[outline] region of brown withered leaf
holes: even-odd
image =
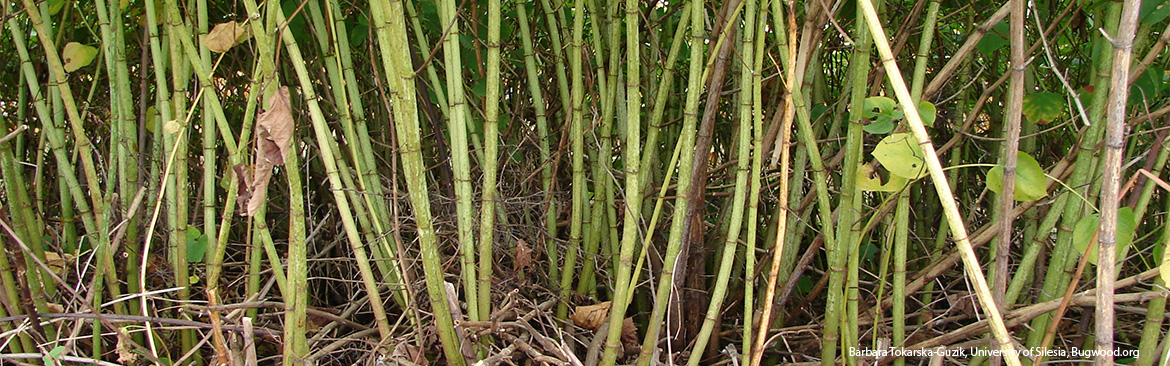
[[[294,131],[294,124],[289,103],[289,92],[287,86],[283,86],[268,100],[269,108],[258,116],[256,125],[259,154],[263,156],[270,162],[276,165],[282,165]]]
[[[67,264],[74,260],[74,256],[71,254],[66,254],[63,256],[55,252],[45,251],[44,253],[45,257],[45,261],[48,267],[59,276],[63,276],[66,271]]]
[[[952,311],[970,316],[975,316],[977,312],[974,304],[975,300],[974,295],[968,292],[960,292],[946,295],[946,300],[950,303]]]
[[[608,301],[597,304],[586,306],[578,306],[570,317],[577,326],[592,330],[597,330],[603,323],[607,322],[612,302]]]
[[[521,239],[516,242],[515,252],[513,259],[513,267],[514,273],[518,274],[523,273],[526,269],[532,265],[532,249],[528,247],[527,243]]]
[[[626,354],[628,355],[634,352],[640,345],[639,339],[637,333],[638,329],[634,321],[633,317],[626,317],[623,321],[621,336],[621,342]]]
[[[252,171],[252,180],[248,187],[247,200],[240,203],[241,207],[244,209],[243,216],[251,216],[255,214],[266,198],[267,187],[272,175],[273,164],[258,154]]]
[[[234,21],[231,21],[218,24],[205,36],[202,42],[209,50],[218,53],[224,53],[232,47],[241,43],[250,37],[250,31],[245,27],[238,24]]]
[[[406,342],[402,342],[395,347],[390,357],[394,364],[403,365],[409,365],[428,366],[430,361],[426,358],[422,348]]]
[[[251,173],[248,166],[242,162],[233,166],[232,169],[239,182],[237,190],[237,199],[240,215],[245,216],[247,211],[246,208],[251,195],[251,188],[252,180]]]
[[[273,166],[284,164],[284,157],[288,151],[292,136],[295,128],[289,104],[289,92],[287,87],[280,87],[277,91],[268,101],[269,109],[258,115],[256,127],[256,151],[250,176],[246,167],[235,167],[236,173],[247,186],[247,191],[238,192],[243,216],[252,216],[257,212],[261,204],[265,202],[267,187],[272,175]]]

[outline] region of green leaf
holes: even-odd
[[[1086,85],[1078,90],[1078,98],[1083,106],[1087,108],[1090,106],[1095,94],[1095,85]]]
[[[918,111],[922,119],[922,123],[926,126],[933,126],[934,123],[937,117],[937,110],[934,104],[928,101],[921,101],[918,106]]]
[[[1131,105],[1138,105],[1143,104],[1152,99],[1158,94],[1165,90],[1165,84],[1163,80],[1164,72],[1161,68],[1155,65],[1151,65],[1135,80],[1130,89],[1130,93],[1128,101]]]
[[[1166,250],[1165,246],[1161,243],[1158,243],[1155,247],[1155,255],[1158,256],[1158,250],[1161,250],[1160,256],[1161,260],[1159,268],[1159,274],[1164,283],[1170,283],[1170,250]]]
[[[910,133],[898,133],[888,136],[880,141],[872,154],[891,174],[908,179],[918,179],[928,174],[922,152],[917,140]]]
[[[159,114],[157,110],[154,106],[147,107],[145,118],[145,129],[153,134],[155,131],[156,125],[156,121],[160,119]]]
[[[1048,92],[1030,94],[1024,97],[1021,110],[1023,114],[1029,122],[1042,125],[1050,123],[1063,114],[1066,108],[1065,100],[1061,94]]]
[[[1037,161],[1025,152],[1019,151],[1017,155],[1017,165],[1013,198],[1018,201],[1029,202],[1039,200],[1047,195],[1047,178],[1044,173],[1043,169]],[[986,184],[988,189],[998,194],[1002,192],[1003,174],[1003,167],[1001,163],[988,171]]]
[[[814,287],[815,283],[810,277],[806,276],[801,276],[797,281],[795,286],[797,291],[802,294],[807,294]]]
[[[90,64],[96,56],[98,52],[97,48],[75,42],[69,42],[65,47],[62,53],[63,67],[66,72],[72,72]]]
[[[369,32],[369,21],[365,13],[358,13],[357,15],[349,18],[346,22],[350,45],[355,47],[360,45],[367,39]]]
[[[897,102],[890,98],[882,96],[877,96],[873,97],[869,97],[864,100],[864,105],[865,111],[863,116],[867,118],[873,118],[880,113],[889,114],[898,106]]]
[[[869,164],[862,164],[859,168],[856,179],[857,188],[866,191],[896,192],[906,185],[908,181],[904,178],[896,175],[891,175],[884,177],[876,172],[873,166]],[[883,178],[887,181],[884,183],[882,182]]]
[[[46,355],[42,356],[42,360],[45,366],[55,366],[58,358],[65,349],[65,346],[57,346],[48,352]]]
[[[199,230],[193,227],[189,227],[186,229],[187,241],[187,263],[199,263],[203,262],[208,246],[207,244],[208,240],[207,236],[202,234]]]
[[[1170,3],[1166,0],[1143,0],[1140,7],[1139,14],[1142,14],[1140,20],[1142,23],[1153,24],[1158,23],[1170,16]]]
[[[812,121],[816,121],[820,119],[829,109],[827,105],[821,104],[817,104],[812,106],[810,110],[810,118]]]
[[[1074,227],[1073,236],[1073,244],[1078,254],[1084,253],[1088,247],[1088,260],[1093,264],[1097,264],[1098,235],[1100,222],[1098,214],[1093,214],[1079,220]],[[1117,225],[1115,235],[1115,250],[1119,253],[1131,244],[1136,227],[1136,217],[1131,207],[1122,207],[1118,210]],[[1115,261],[1120,262],[1123,258],[1118,257]]]
[[[484,98],[486,95],[486,91],[487,87],[486,83],[486,79],[481,79],[475,83],[471,88],[473,93],[480,98]]]
[[[892,119],[886,118],[879,118],[873,122],[864,126],[863,130],[869,133],[874,134],[880,135],[889,133],[893,131],[895,125]]]
[[[60,12],[66,3],[66,0],[47,0],[48,10],[50,15],[55,15]]]
[[[872,134],[886,134],[892,132],[896,125],[894,121],[902,117],[902,112],[897,110],[898,103],[891,98],[880,96],[870,97],[865,99],[863,117],[872,121],[863,127],[864,130]]]
[[[302,6],[303,2],[299,0],[281,0],[280,5],[286,16],[289,17],[285,26],[288,28],[297,42],[302,45],[315,44],[315,39],[312,39],[309,33],[310,29],[306,21],[307,15],[307,11],[296,11]]]
[[[1007,22],[1000,22],[987,32],[976,46],[976,49],[984,55],[990,55],[997,50],[1004,48],[1010,44],[1008,40],[1003,36],[1009,33],[1009,26]]]
[[[879,252],[879,248],[875,245],[871,243],[865,243],[859,247],[859,252],[860,258],[864,261],[868,262],[873,260],[878,252]]]

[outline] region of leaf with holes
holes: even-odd
[[[888,136],[878,143],[872,154],[891,174],[908,179],[918,179],[928,174],[922,152],[917,140],[910,133],[898,133]]]
[[[863,116],[871,122],[863,127],[865,131],[874,134],[886,134],[892,132],[896,124],[894,122],[902,117],[902,112],[897,109],[898,103],[891,98],[879,96],[871,97],[865,99]]]
[[[1018,201],[1029,202],[1039,200],[1047,195],[1047,178],[1040,164],[1028,154],[1021,151],[1017,153],[1017,164],[1013,198]],[[1003,165],[998,165],[988,171],[986,181],[988,189],[998,194],[1002,192],[1003,174]]]
[[[1093,264],[1097,264],[1097,251],[1099,239],[1099,228],[1100,222],[1098,213],[1079,219],[1074,228],[1073,235],[1073,244],[1078,254],[1083,254],[1088,248],[1088,261]],[[1115,234],[1115,249],[1117,253],[1121,253],[1123,249],[1132,243],[1136,227],[1136,217],[1131,207],[1122,207],[1118,210],[1117,223]],[[1120,262],[1123,258],[1118,257],[1115,261]]]
[[[1043,125],[1050,123],[1064,113],[1066,104],[1062,95],[1057,93],[1045,92],[1030,94],[1024,97],[1022,105],[1022,112],[1029,122],[1036,124]]]
[[[77,70],[90,64],[98,53],[98,49],[94,47],[74,42],[69,42],[65,47],[62,53],[63,68],[67,72],[72,72]]]
[[[907,184],[906,178],[891,174],[887,177],[884,177],[876,171],[872,165],[868,164],[862,164],[859,168],[856,179],[857,188],[866,191],[894,192],[899,190]]]

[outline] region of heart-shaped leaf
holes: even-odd
[[[1078,254],[1083,253],[1088,248],[1088,260],[1093,264],[1097,264],[1098,232],[1100,223],[1098,213],[1083,218],[1076,223],[1073,234],[1073,244]],[[1136,227],[1136,217],[1131,207],[1122,207],[1118,210],[1117,225],[1115,235],[1115,250],[1119,253],[1131,244]],[[1118,257],[1115,261],[1120,262],[1123,258]]]
[[[77,70],[90,64],[96,56],[98,52],[97,48],[75,42],[69,42],[65,47],[62,53],[63,68],[67,72],[72,72]]]
[[[1022,112],[1029,122],[1042,125],[1050,123],[1063,114],[1066,108],[1065,100],[1061,94],[1048,92],[1042,92],[1028,95],[1024,97],[1022,105]]]
[[[1015,200],[1028,202],[1039,200],[1047,195],[1047,179],[1042,168],[1038,162],[1028,154],[1021,151],[1017,153],[1017,164],[1013,196]],[[1003,174],[1003,165],[998,165],[988,171],[986,184],[988,189],[998,194],[1002,192]]]
[[[910,133],[897,133],[886,137],[880,141],[872,154],[891,174],[908,179],[918,179],[928,174],[922,152],[917,140]]]

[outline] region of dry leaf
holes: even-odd
[[[257,136],[258,142],[257,147],[266,159],[276,165],[282,165],[294,131],[294,125],[289,104],[289,94],[288,87],[281,87],[268,101],[269,109],[259,115],[257,121]]]
[[[204,38],[202,42],[209,50],[218,53],[226,52],[230,48],[243,42],[249,38],[250,34],[247,28],[233,21],[217,24]]]
[[[254,215],[265,200],[267,188],[274,165],[283,165],[295,127],[289,105],[289,92],[287,87],[280,87],[274,95],[268,100],[269,109],[258,115],[256,129],[256,151],[250,176],[246,168],[236,167],[236,173],[247,186],[247,191],[238,193],[240,198],[243,217]]]
[[[65,311],[63,305],[55,303],[47,302],[45,305],[46,309],[51,313],[64,313]]]
[[[640,344],[637,333],[638,330],[632,316],[624,319],[620,338],[627,355],[631,354]]]
[[[169,120],[164,125],[164,131],[169,134],[174,134],[178,132],[182,127],[180,123],[174,120]]]
[[[242,215],[247,216],[251,216],[255,214],[266,198],[267,187],[272,175],[273,164],[262,157],[262,156],[256,155],[256,162],[253,167],[252,178],[248,188],[247,200],[241,203],[241,207],[245,210]]]
[[[528,247],[528,246],[524,240],[518,240],[516,243],[513,266],[514,270],[513,271],[517,274],[521,273],[526,269],[532,265],[532,249]]]
[[[976,308],[974,302],[975,300],[974,295],[968,292],[961,292],[949,294],[946,297],[951,306],[952,311],[964,314],[970,316],[976,316]]]
[[[65,272],[66,263],[74,258],[72,255],[67,254],[63,257],[56,252],[46,251],[44,253],[46,265],[55,273],[59,276],[63,276]]]
[[[128,338],[124,337],[119,337],[115,350],[118,357],[117,361],[119,364],[132,365],[137,363],[139,356],[132,346],[127,342]],[[126,327],[123,327],[121,331],[128,334],[129,333]]]
[[[429,360],[426,358],[422,348],[405,342],[401,342],[395,347],[390,357],[394,364],[403,365],[412,365],[425,366],[429,365]]]
[[[237,200],[241,215],[246,215],[246,208],[250,198],[251,194],[252,177],[249,170],[248,166],[243,163],[240,163],[233,166],[233,172],[237,177],[239,182],[237,190]]]
[[[577,326],[592,330],[597,330],[603,323],[607,322],[610,309],[612,304],[609,300],[598,304],[586,306],[578,306],[570,317]]]

